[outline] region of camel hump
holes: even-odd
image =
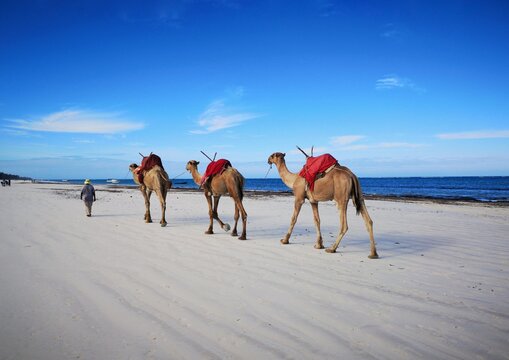
[[[144,157],[140,166],[142,172],[143,171],[147,171],[151,170],[154,166],[158,166],[162,169],[164,170],[164,167],[163,167],[161,158],[157,155],[152,153],[148,156]]]
[[[216,175],[222,173],[226,170],[230,168],[232,168],[231,162],[229,160],[223,159],[219,159],[211,162],[207,167],[202,179],[201,185],[202,185],[210,178],[211,178]]]
[[[166,178],[168,178],[167,174],[164,171],[164,167],[163,167],[161,158],[157,155],[152,153],[148,156],[144,157],[140,166],[133,170],[134,173],[137,174],[137,179],[140,184],[143,184],[146,173],[155,168],[159,168],[166,174]],[[131,164],[131,168],[135,164]]]
[[[302,169],[299,173],[299,176],[305,178],[309,185],[312,192],[314,188],[314,183],[317,177],[318,176],[322,176],[333,168],[340,163],[336,160],[333,156],[329,154],[325,154],[315,157],[308,157],[305,164]]]

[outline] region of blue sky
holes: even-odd
[[[4,0],[0,4],[0,171],[38,178],[125,178],[129,163],[140,161],[139,153],[159,153],[172,178],[185,170],[185,163],[192,158],[207,163],[200,150],[228,159],[247,177],[264,177],[268,167],[266,160],[273,151],[286,152],[289,169],[297,172],[305,161],[294,145],[308,149],[314,144],[315,154],[329,152],[360,176],[509,175],[509,1],[421,1],[417,0],[383,1],[276,0],[98,1]]]

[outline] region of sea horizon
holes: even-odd
[[[373,196],[414,197],[489,202],[502,202],[509,201],[509,176],[414,176],[410,177],[359,177],[364,195]],[[287,192],[292,191],[278,178],[246,178],[245,190],[250,191]],[[132,178],[118,179],[91,179],[92,183],[96,185],[136,186]],[[174,178],[173,183],[173,188],[180,189],[199,189],[191,178]],[[82,184],[84,179],[42,179],[37,181],[59,182],[73,184]]]

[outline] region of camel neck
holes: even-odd
[[[191,173],[193,180],[197,185],[201,185],[202,176],[198,171],[197,167],[193,167],[191,170]]]
[[[140,185],[142,184],[139,181],[138,176],[137,174],[133,172],[133,180],[135,184]]]
[[[284,160],[277,164],[276,166],[282,180],[285,184],[287,186],[292,189],[295,181],[297,179],[298,175],[289,171]]]

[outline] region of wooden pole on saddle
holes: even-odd
[[[215,161],[209,157],[205,152],[201,151],[200,152],[212,162]]]
[[[299,150],[305,155],[306,159],[310,157],[305,151],[304,153],[304,149],[303,151],[299,146],[296,146],[298,149]]]

